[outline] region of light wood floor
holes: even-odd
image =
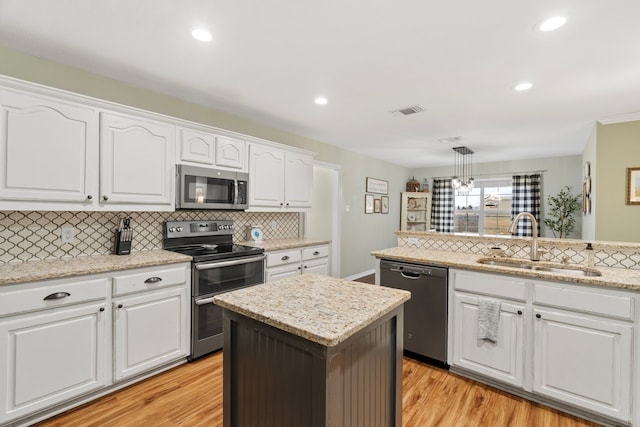
[[[193,362],[176,368],[38,424],[39,427],[68,426],[78,427],[83,426],[202,426],[215,427],[222,426],[222,351]],[[487,426],[550,427],[584,427],[597,425],[527,401],[410,358],[405,358],[403,365],[403,427]]]

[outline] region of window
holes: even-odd
[[[454,232],[469,233],[476,233],[486,235],[509,234],[508,230],[511,220],[512,180],[508,179],[497,179],[477,180],[473,189],[466,195],[456,195],[454,210]]]

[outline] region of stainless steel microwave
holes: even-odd
[[[176,209],[205,210],[209,209],[224,210],[243,210],[248,208],[248,174],[246,173],[219,170],[183,165],[177,165],[176,172]]]

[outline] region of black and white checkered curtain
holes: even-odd
[[[540,198],[541,174],[534,174],[532,175],[517,175],[512,177],[512,197],[511,220],[513,221],[517,214],[523,212],[529,212],[533,214],[538,223],[537,236],[540,236]],[[529,218],[520,218],[516,232],[512,235],[521,236],[532,236],[532,225]]]
[[[432,191],[433,195],[432,202],[432,206],[431,227],[440,232],[453,232],[453,220],[454,192],[451,179],[434,179]]]

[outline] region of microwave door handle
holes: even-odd
[[[212,269],[217,268],[239,265],[262,261],[266,258],[266,255],[258,256],[229,261],[215,262],[203,264],[195,264],[195,268],[199,271]]]
[[[238,180],[236,178],[234,181],[234,206],[237,206],[238,202],[239,190]]]

